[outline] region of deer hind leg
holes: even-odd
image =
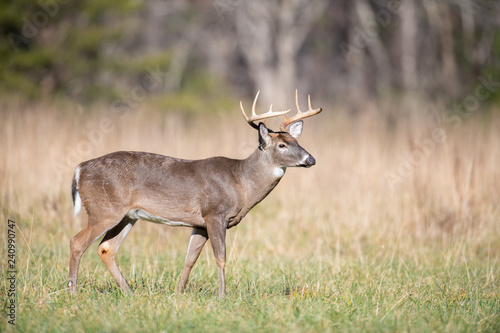
[[[132,293],[132,289],[123,276],[117,265],[115,256],[120,245],[135,224],[137,220],[131,219],[126,216],[122,219],[120,223],[107,232],[103,238],[97,249],[98,254],[110,272],[117,282],[122,291]]]
[[[78,270],[81,257],[84,254],[88,247],[114,226],[117,224],[116,219],[112,220],[110,219],[98,220],[89,215],[88,225],[75,236],[72,239],[70,243],[70,255],[69,278],[68,285],[70,292],[75,293],[77,289]]]
[[[193,229],[190,240],[186,257],[184,269],[183,269],[180,282],[179,287],[180,292],[184,292],[190,273],[200,254],[208,238],[208,234],[206,230],[200,229]]]

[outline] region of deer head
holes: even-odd
[[[310,167],[315,165],[315,158],[299,145],[297,140],[301,134],[303,129],[303,123],[302,119],[318,114],[323,110],[321,108],[313,109],[311,105],[310,96],[308,96],[308,101],[309,111],[301,112],[298,101],[298,93],[296,90],[296,99],[297,115],[287,119],[286,114],[291,111],[290,109],[276,112],[272,111],[272,104],[269,111],[263,114],[257,115],[255,109],[256,104],[259,94],[257,93],[252,106],[252,113],[249,118],[246,114],[240,101],[240,105],[243,116],[249,125],[258,130],[259,134],[259,149],[269,155],[269,160],[273,162],[274,166],[278,168],[295,167]],[[283,115],[283,121],[280,127],[280,131],[275,132],[266,127],[265,122],[266,119]],[[255,121],[262,121],[257,126]]]

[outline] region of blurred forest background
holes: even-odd
[[[418,1],[350,0],[331,1],[325,0],[171,0],[3,0],[0,5],[0,88],[2,94],[20,94],[34,99],[45,96],[62,96],[83,104],[105,100],[124,104],[150,97],[162,101],[167,108],[169,97],[176,95],[182,109],[198,107],[189,103],[190,98],[220,99],[228,95],[228,90],[240,96],[253,96],[260,88],[264,102],[289,105],[296,87],[305,94],[313,92],[324,101],[347,104],[355,111],[362,111],[366,101],[407,96],[429,99],[443,98],[453,101],[473,92],[478,84],[489,81],[488,101],[495,101],[499,94],[496,81],[500,81],[500,2],[492,0],[422,0]]]

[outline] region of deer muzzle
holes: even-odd
[[[306,167],[310,167],[316,164],[316,162],[315,158],[311,155],[310,154],[304,162],[304,166]]]

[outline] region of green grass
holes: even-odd
[[[406,258],[404,250],[395,248],[382,253],[366,253],[363,261],[353,258],[340,265],[314,257],[303,260],[297,260],[288,255],[256,259],[230,260],[227,267],[228,297],[222,301],[217,298],[217,275],[210,248],[205,249],[192,274],[188,289],[184,294],[176,293],[176,286],[182,267],[182,256],[172,256],[168,251],[173,245],[166,245],[164,251],[147,258],[148,249],[137,253],[130,252],[126,241],[120,251],[119,264],[136,292],[131,296],[122,293],[95,253],[95,245],[84,255],[80,269],[80,291],[74,296],[66,292],[68,246],[53,239],[45,244],[22,238],[21,231],[30,228],[30,221],[16,220],[21,229],[17,231],[18,295],[18,310],[15,330],[22,332],[135,332],[139,331],[164,332],[189,330],[206,332],[263,331],[275,332],[292,331],[442,331],[447,332],[500,331],[500,293],[498,283],[499,272],[497,262],[489,260],[486,254],[475,260],[468,258],[449,258],[453,254],[432,245],[417,244],[422,251],[422,257]],[[155,243],[154,229],[166,227],[153,225],[130,239],[132,250],[137,246],[147,247]],[[175,238],[188,240],[183,228],[168,233],[162,240]],[[0,324],[3,331],[14,328],[3,320]],[[5,295],[7,286],[4,279],[1,284],[0,294]],[[250,243],[246,251],[253,251]]]

